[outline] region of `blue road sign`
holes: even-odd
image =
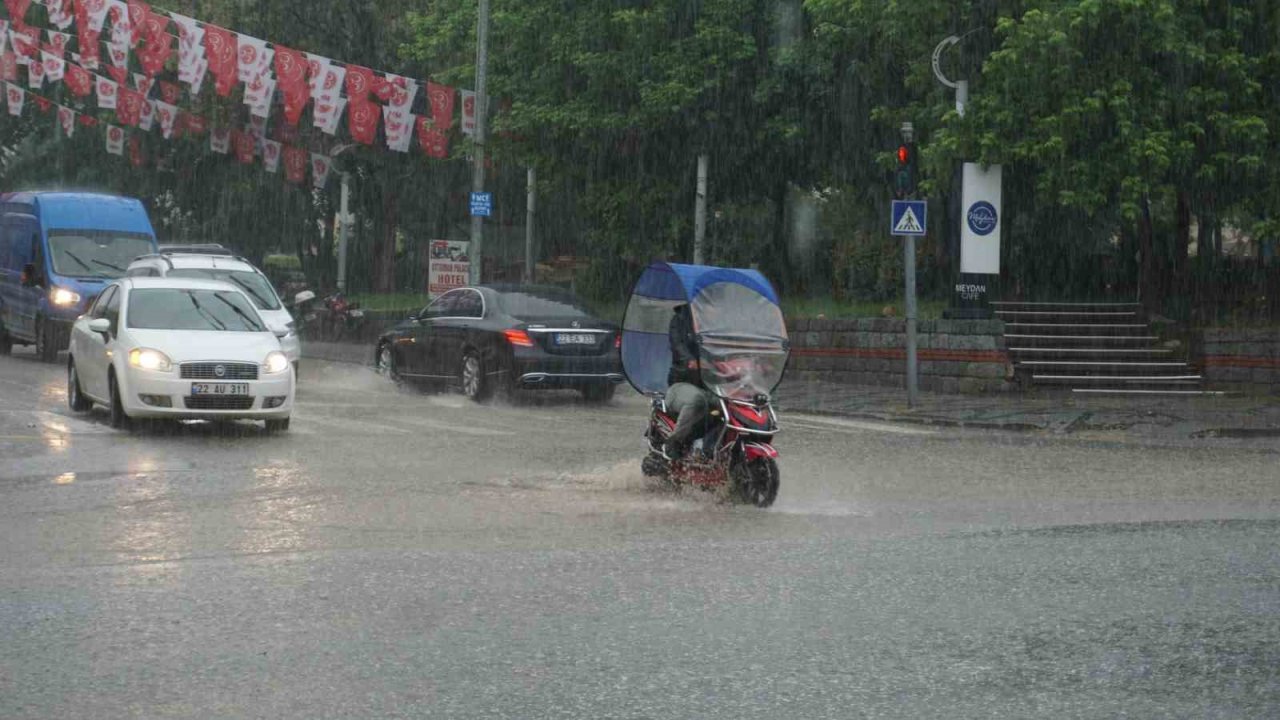
[[[891,234],[897,236],[926,236],[927,218],[927,201],[907,201],[895,200],[892,204]]]
[[[470,195],[470,211],[472,216],[490,217],[492,209],[492,193],[486,192],[472,192]]]

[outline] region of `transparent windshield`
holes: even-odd
[[[280,301],[269,282],[264,276],[256,272],[221,268],[176,268],[167,273],[167,277],[188,277],[223,281],[239,286],[259,309],[272,311],[281,309]]]
[[[108,231],[78,231],[52,231],[49,235],[52,267],[55,273],[68,276],[114,278],[123,277],[129,265],[136,257],[154,252],[154,242],[149,236]]]
[[[158,288],[134,290],[129,296],[128,327],[138,329],[194,330],[202,331],[261,332],[266,330],[254,308],[241,293],[232,291]]]
[[[781,308],[750,287],[733,283],[715,283],[702,289],[691,303],[697,334],[700,340],[702,376],[704,384],[719,395],[734,399],[749,400],[760,394],[770,394],[781,380],[787,363],[789,345]]]

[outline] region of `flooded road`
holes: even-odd
[[[711,494],[657,489],[639,473],[645,403],[632,395],[602,407],[581,404],[574,395],[534,395],[515,404],[474,405],[455,395],[400,390],[362,367],[314,362],[305,364],[292,431],[268,437],[259,426],[193,424],[112,431],[103,410],[79,417],[66,410],[63,370],[20,352],[0,363],[0,717],[785,717],[1269,716],[1280,713],[1280,460],[1273,445],[1219,441],[1176,445],[955,431],[812,416],[783,416],[781,497],[768,512],[734,506]]]

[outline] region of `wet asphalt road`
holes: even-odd
[[[777,507],[765,512],[728,505],[707,494],[660,492],[641,479],[638,465],[645,406],[636,397],[593,408],[564,395],[537,396],[517,405],[474,406],[455,396],[399,391],[361,367],[308,363],[291,433],[269,438],[258,427],[191,425],[115,433],[101,410],[82,417],[66,411],[63,372],[22,353],[0,360],[0,718],[241,717],[641,718],[1060,717],[1274,717],[1280,714],[1280,457],[1275,444],[1219,441],[1164,445],[936,430],[811,417],[784,416],[782,492]]]

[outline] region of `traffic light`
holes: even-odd
[[[914,142],[904,142],[899,145],[896,153],[897,167],[894,185],[894,191],[896,199],[909,199],[915,197],[917,177],[916,148]]]

